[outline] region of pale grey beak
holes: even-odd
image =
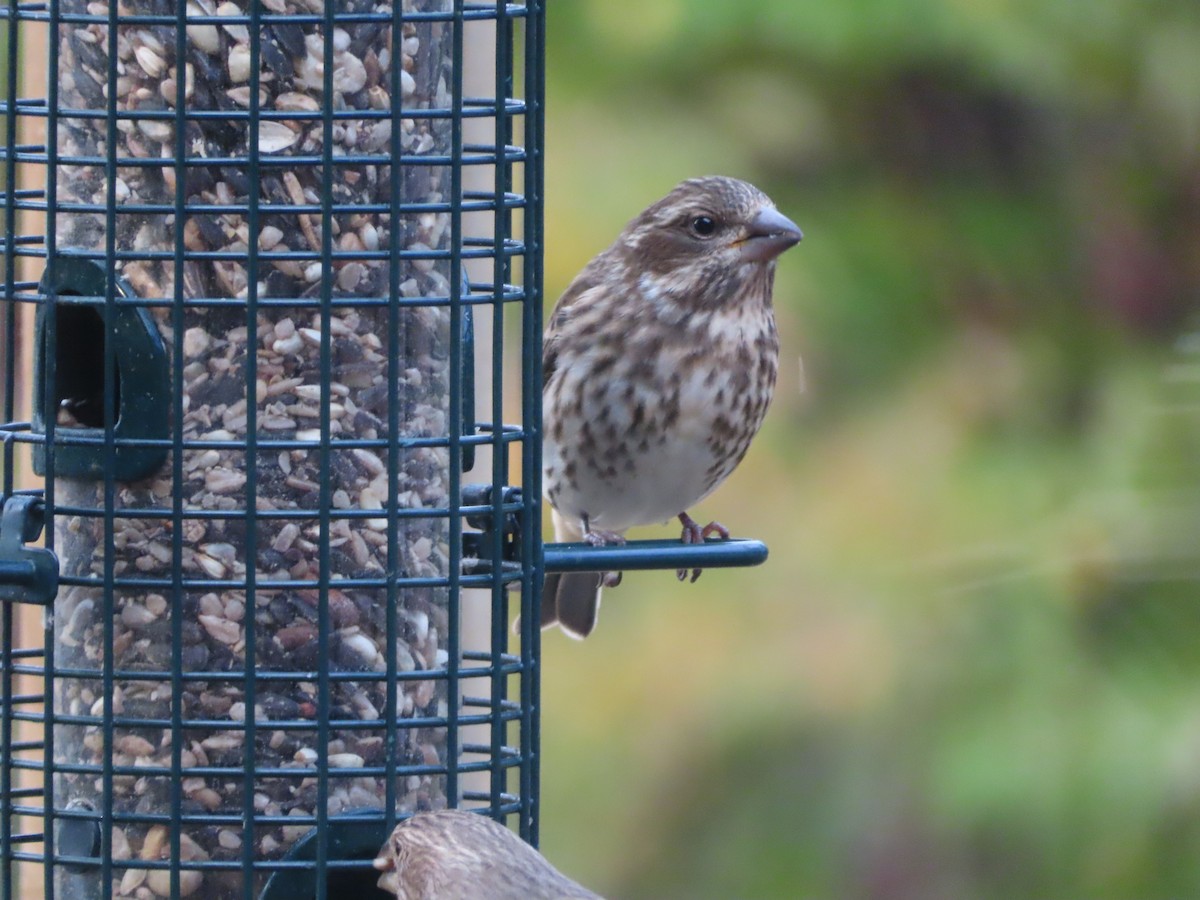
[[[749,224],[746,237],[740,244],[742,260],[748,262],[768,262],[799,242],[803,236],[799,227],[773,207],[766,207],[759,212]]]

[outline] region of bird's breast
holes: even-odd
[[[724,480],[741,459],[762,422],[773,392],[778,362],[778,343],[770,308],[732,309],[692,317],[684,327],[668,330],[633,329],[621,342],[598,341],[560,357],[554,377],[545,392],[544,473],[549,500],[566,516],[588,515],[593,527],[615,530],[668,520],[705,497]]]

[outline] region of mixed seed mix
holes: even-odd
[[[108,0],[63,0],[60,34],[56,244],[116,261],[116,272],[149,308],[183,386],[170,418],[183,439],[161,470],[143,481],[116,486],[109,534],[102,482],[57,478],[57,546],[67,583],[56,605],[58,688],[55,713],[56,805],[104,806],[104,758],[111,753],[113,894],[121,899],[170,896],[173,831],[178,827],[181,896],[242,897],[241,861],[280,859],[317,821],[318,770],[328,770],[326,814],[383,807],[388,795],[387,771],[406,767],[390,788],[399,813],[447,806],[445,792],[448,532],[449,291],[449,121],[452,79],[451,24],[426,17],[395,26],[390,4],[338,0],[339,24],[327,33],[323,0],[263,0],[252,22],[247,0],[187,0],[186,55],[177,57],[176,0],[120,0],[113,33]],[[99,874],[62,871],[63,896],[100,897]],[[447,0],[405,0],[404,12],[447,12]],[[111,620],[104,602],[104,582],[115,582]],[[405,301],[397,311],[383,300],[394,287]],[[330,726],[321,745],[316,722],[324,715]],[[64,408],[59,429],[79,425]],[[106,746],[104,723],[112,716],[112,746]],[[386,720],[399,722],[390,748]],[[402,578],[389,595],[388,573]]]

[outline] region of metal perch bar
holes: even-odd
[[[608,571],[646,570],[650,569],[746,567],[760,565],[768,558],[768,547],[756,539],[709,539],[702,544],[685,544],[673,539],[633,541],[623,545],[597,547],[584,543],[553,543],[544,545],[544,572]]]

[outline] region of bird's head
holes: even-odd
[[[738,288],[769,273],[777,256],[801,240],[801,230],[778,210],[766,195],[747,182],[719,175],[686,180],[631,221],[617,242],[629,270],[644,273],[658,293],[680,300],[688,298],[692,304],[700,307],[723,303],[740,293]]]

